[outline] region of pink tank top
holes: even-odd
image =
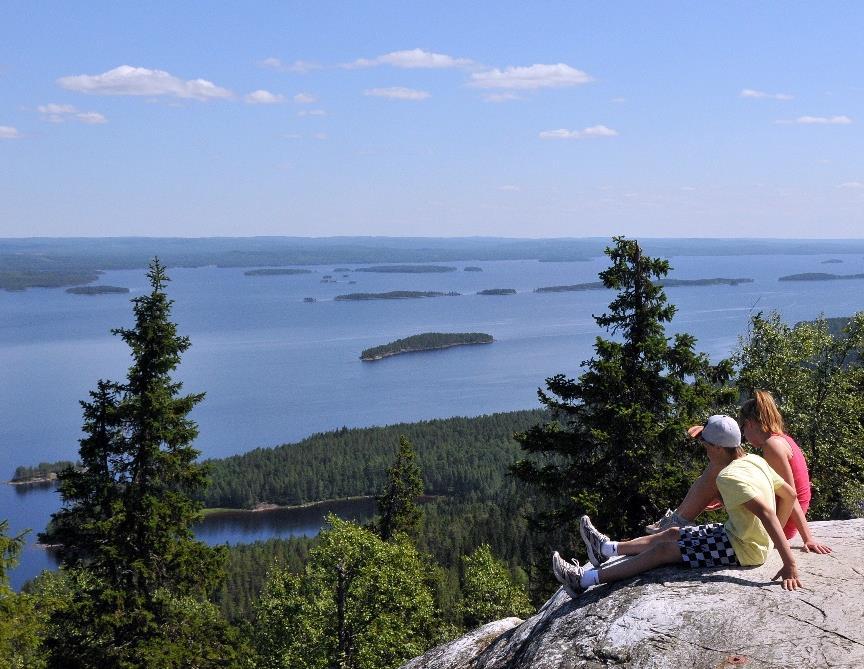
[[[803,511],[806,515],[811,499],[811,489],[808,470],[805,458],[800,448],[791,436],[786,433],[781,435],[785,439],[791,450],[792,454],[790,461],[790,466],[793,476],[797,498]],[[791,517],[784,527],[784,532],[788,540],[793,538],[797,532],[793,521]]]

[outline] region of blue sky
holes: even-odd
[[[262,2],[104,3],[8,2],[0,19],[0,236],[232,236],[236,235],[587,236],[861,237],[864,229],[864,39],[864,3],[797,3],[367,2]]]

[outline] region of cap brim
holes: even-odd
[[[690,427],[687,431],[687,433],[691,438],[698,439],[704,428],[703,424]]]

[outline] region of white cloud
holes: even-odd
[[[383,97],[391,99],[419,101],[431,97],[429,92],[403,87],[389,87],[387,88],[377,88],[364,90],[364,95],[368,96]]]
[[[483,100],[487,102],[494,103],[501,103],[509,101],[517,100],[521,99],[517,94],[512,93],[506,92],[508,93],[489,93],[483,95]]]
[[[795,119],[787,120],[778,120],[774,123],[781,124],[792,124],[815,125],[847,125],[853,122],[851,118],[845,115],[838,115],[836,116],[828,117],[806,116],[801,116]]]
[[[540,132],[538,136],[542,139],[580,140],[582,139],[618,136],[618,132],[604,125],[597,125],[578,130],[560,129]]]
[[[772,93],[751,89],[744,88],[739,94],[739,97],[745,98],[762,99],[772,99],[786,101],[794,99],[793,95],[782,93]]]
[[[386,65],[406,69],[434,69],[464,67],[471,65],[473,61],[463,58],[457,58],[444,54],[429,52],[418,48],[391,52],[371,59],[362,58],[342,66],[349,69]]]
[[[518,192],[522,190],[518,185],[506,184],[507,185],[502,185],[497,188],[497,190],[505,192]]]
[[[4,126],[0,125],[0,140],[7,139],[16,139],[21,136],[18,130],[14,127],[8,126]]]
[[[328,139],[328,135],[326,133],[320,132],[318,133],[313,133],[312,137],[317,140],[324,140]]]
[[[259,89],[248,94],[244,98],[245,102],[249,104],[263,104],[268,105],[281,103],[285,97],[279,94],[275,94],[263,89]]]
[[[627,98],[620,96],[611,99],[610,101],[614,103],[619,104],[625,103],[627,102]]]
[[[301,117],[312,116],[326,116],[327,112],[322,109],[312,109],[310,110],[301,110],[297,112],[297,116]]]
[[[281,71],[297,73],[298,74],[305,74],[313,70],[321,69],[323,67],[318,63],[301,60],[296,60],[292,63],[283,63],[279,58],[273,57],[268,57],[258,62],[259,67]]]
[[[293,102],[300,104],[312,104],[318,101],[318,98],[314,95],[306,92],[302,92],[293,96]]]
[[[303,136],[302,135],[298,133],[289,133],[282,136],[286,139],[290,139],[292,140],[299,139]]]
[[[50,103],[49,104],[37,106],[37,110],[41,115],[43,120],[54,123],[61,123],[73,119],[86,124],[102,124],[107,123],[107,118],[103,115],[97,112],[79,112],[73,105]]]
[[[58,85],[65,89],[83,93],[102,95],[160,96],[171,96],[181,98],[203,100],[230,98],[234,96],[230,91],[204,79],[183,80],[165,71],[123,65],[99,75],[79,75],[62,77],[57,80]]]
[[[584,84],[593,81],[592,77],[586,73],[563,63],[556,64],[538,64],[522,67],[509,67],[503,70],[495,69],[473,73],[469,82],[470,86],[481,88],[495,88],[519,90],[534,90],[544,88],[557,88],[574,86]]]
[[[838,188],[856,190],[860,189],[864,189],[864,182],[858,181],[851,181],[849,182],[845,182],[837,186]]]
[[[75,115],[75,118],[81,122],[87,124],[102,124],[107,123],[107,118],[102,114],[95,112],[83,112]]]

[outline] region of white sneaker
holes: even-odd
[[[590,562],[596,569],[609,559],[602,554],[602,545],[610,540],[608,536],[599,532],[592,524],[589,516],[583,515],[580,519],[580,534],[582,539],[585,544]]]
[[[673,527],[681,527],[694,525],[694,522],[682,516],[675,511],[667,509],[666,513],[655,523],[648,525],[644,528],[647,534],[652,535]]]
[[[557,551],[553,553],[552,562],[553,573],[556,579],[563,587],[569,596],[574,599],[585,592],[586,588],[582,587],[581,580],[584,573],[584,569],[581,565],[569,563],[562,559]]]

